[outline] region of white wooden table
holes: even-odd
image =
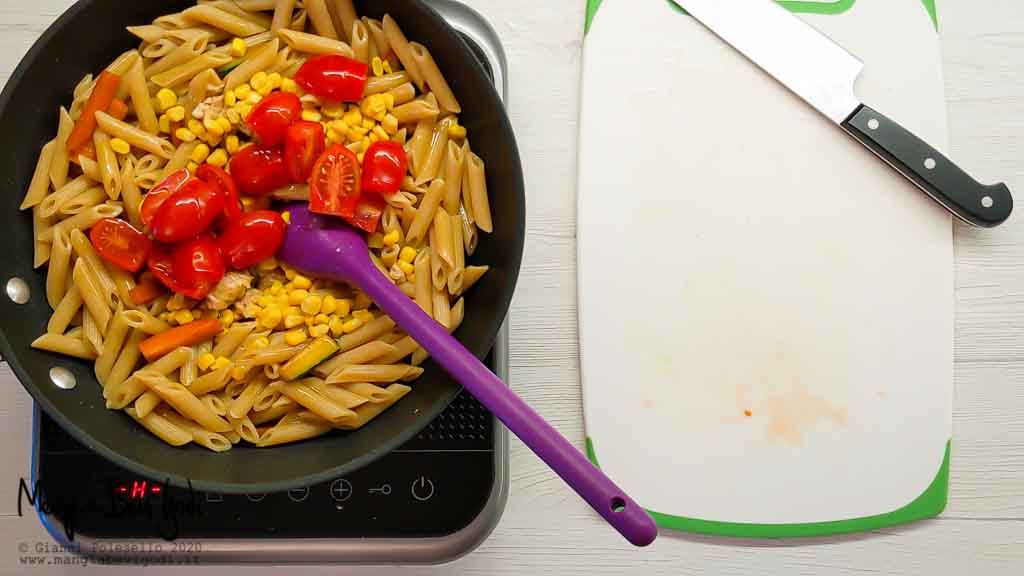
[[[1024,569],[1024,217],[1018,215],[1005,226],[988,232],[958,227],[956,234],[956,392],[950,503],[941,518],[905,527],[852,537],[776,542],[729,540],[664,533],[651,548],[636,551],[615,535],[553,474],[516,440],[512,440],[512,493],[502,521],[489,540],[475,552],[453,564],[435,568],[293,569],[292,574],[584,574],[855,574],[1021,574]],[[525,260],[511,316],[511,377],[514,388],[581,448],[583,443],[575,320],[575,152],[580,51],[584,0],[465,0],[491,20],[505,44],[511,67],[509,107],[524,163],[529,210]],[[982,181],[1005,180],[1020,197],[1024,192],[1024,7],[1019,0],[938,0],[953,157]],[[7,477],[0,480],[0,574],[23,573],[17,562],[17,544],[47,539],[34,517],[15,516],[16,477],[27,465],[30,400],[13,379],[3,375],[0,434]],[[0,5],[0,81],[5,81],[31,43],[72,0],[1,0]],[[62,567],[27,573],[98,574],[99,568]],[[270,574],[272,568],[217,568],[220,574]],[[185,573],[185,569],[167,568],[154,573]]]

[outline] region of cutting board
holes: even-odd
[[[946,502],[952,401],[953,293],[952,224],[946,213],[846,135],[667,0],[592,0],[584,46],[578,170],[579,324],[584,411],[590,457],[667,528],[737,536],[807,536],[866,530],[939,514]],[[859,96],[944,151],[947,139],[939,43],[930,9],[919,0],[844,0],[783,4],[865,61],[857,88]]]

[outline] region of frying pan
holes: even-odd
[[[51,311],[45,300],[45,271],[32,269],[32,226],[30,214],[16,209],[31,177],[39,149],[56,133],[58,106],[69,106],[74,85],[87,73],[97,73],[122,52],[138,44],[124,27],[151,22],[155,17],[183,9],[195,1],[175,0],[80,0],[61,16],[39,39],[19,64],[0,96],[0,134],[7,135],[0,147],[0,174],[5,206],[0,215],[6,250],[1,283],[18,277],[27,283],[31,297],[24,305],[0,296],[0,352],[24,386],[48,415],[86,447],[133,472],[174,485],[227,493],[260,493],[280,491],[330,480],[366,465],[412,438],[448,405],[462,389],[430,361],[410,394],[361,429],[350,432],[335,432],[310,440],[263,450],[239,444],[226,453],[214,453],[191,444],[177,449],[164,444],[122,412],[106,410],[90,363],[31,349],[30,342],[44,332]],[[507,312],[518,276],[525,233],[525,205],[523,179],[515,137],[498,95],[485,72],[461,37],[435,12],[419,0],[355,0],[359,14],[379,18],[390,12],[408,37],[427,46],[465,108],[459,120],[470,132],[475,152],[486,161],[494,225],[493,235],[481,234],[479,246],[470,263],[491,265],[491,269],[466,296],[466,317],[455,336],[481,359],[489,350]],[[50,369],[63,366],[75,375],[77,386],[67,391],[51,382]]]

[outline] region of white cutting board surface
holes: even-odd
[[[952,224],[948,215],[855,142],[692,19],[659,0],[604,0],[584,41],[578,193],[579,317],[586,430],[599,465],[665,526],[730,534],[787,535],[743,527],[837,522],[891,513],[923,495],[941,471],[951,431],[953,316]],[[944,151],[948,146],[938,36],[920,0],[859,0],[842,15],[798,14],[866,62],[857,89],[860,98]],[[851,522],[820,533],[866,528]],[[730,525],[711,526],[671,520],[693,519]]]

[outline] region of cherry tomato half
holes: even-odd
[[[407,169],[407,157],[402,145],[391,141],[379,141],[370,144],[364,155],[362,179],[361,178],[362,191],[390,195],[398,191]]]
[[[106,218],[99,221],[91,227],[89,239],[99,256],[118,267],[131,272],[136,272],[146,263],[151,244],[150,239],[126,221],[113,218]]]
[[[234,269],[245,269],[274,255],[284,239],[286,225],[280,214],[269,209],[246,213],[229,224],[218,240],[220,250],[229,266]]]
[[[380,196],[374,195],[364,195],[359,200],[352,217],[345,218],[350,224],[371,234],[375,232],[383,211],[387,204]]]
[[[164,180],[152,188],[146,196],[140,208],[140,215],[141,221],[144,226],[150,226],[156,214],[160,207],[172,194],[180,189],[191,177],[190,172],[186,169],[181,169],[171,174]]]
[[[210,164],[204,164],[196,170],[196,177],[213,187],[224,199],[225,204],[224,208],[223,215],[226,220],[225,224],[235,219],[241,215],[241,206],[239,200],[237,188],[231,176],[221,168]]]
[[[337,144],[327,149],[316,162],[310,180],[310,212],[348,217],[353,216],[360,194],[360,171],[358,159],[355,154],[343,145]]]
[[[264,146],[271,147],[276,146],[283,141],[286,129],[294,121],[300,118],[302,107],[300,99],[294,94],[286,92],[275,92],[263,98],[253,109],[246,119],[246,123],[255,135]]]
[[[173,292],[177,292],[181,291],[181,287],[177,281],[173,273],[173,266],[169,247],[158,243],[154,243],[151,248],[147,261],[148,269],[159,282]]]
[[[337,102],[358,101],[363,98],[366,85],[368,66],[356,60],[335,54],[312,57],[302,65],[295,76],[295,81],[307,92],[329,101]]]
[[[314,164],[324,149],[324,128],[319,122],[299,121],[289,126],[286,131],[284,141],[284,156],[286,167],[292,182],[304,182],[308,180]]]
[[[171,256],[172,274],[178,285],[178,291],[188,297],[199,300],[205,298],[216,286],[225,273],[225,264],[216,241],[209,235],[204,235],[189,241],[176,245],[171,248]]]
[[[245,194],[255,196],[264,196],[291,183],[285,164],[281,148],[265,148],[257,146],[247,146],[233,156],[231,162],[231,174],[239,191]]]
[[[174,243],[190,239],[207,230],[224,209],[224,197],[215,189],[204,181],[192,179],[179,190],[171,195],[160,207],[152,223],[152,233],[159,242]]]

